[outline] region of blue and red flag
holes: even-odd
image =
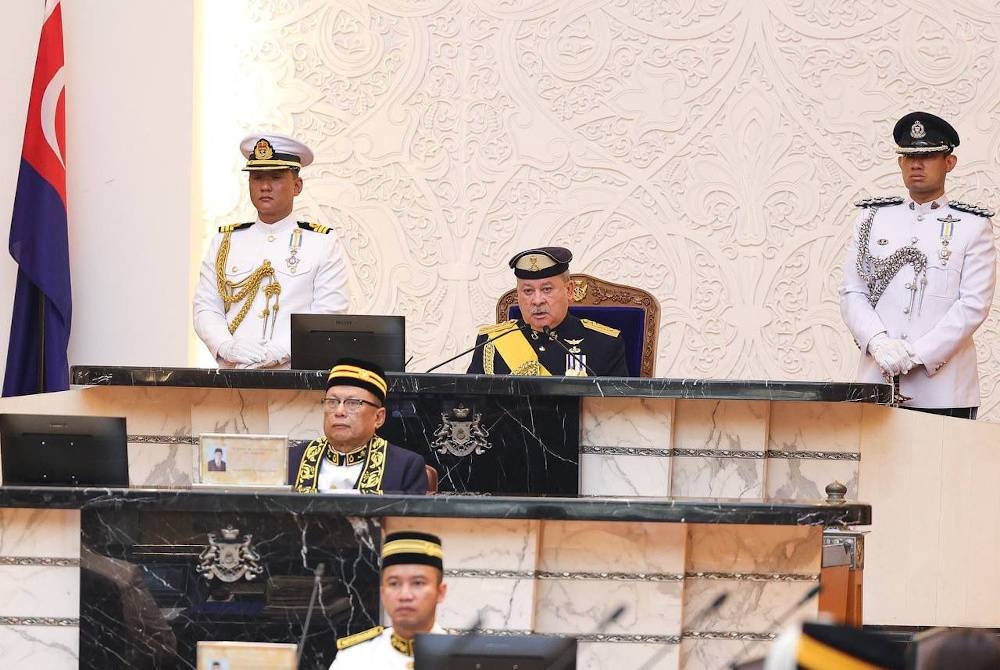
[[[67,352],[72,313],[68,241],[65,154],[65,76],[61,8],[59,0],[47,0],[30,97],[9,240],[9,250],[18,267],[10,336],[2,396],[20,395],[69,389],[69,374]]]

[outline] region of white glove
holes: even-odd
[[[263,359],[259,362],[239,367],[245,367],[253,369],[268,368],[279,366],[289,360],[290,354],[282,347],[271,341],[262,346],[264,353]]]
[[[242,338],[234,338],[220,345],[218,352],[219,357],[234,364],[242,364],[242,366],[251,366],[259,364],[267,358],[267,352],[264,346],[255,341]]]
[[[923,361],[919,359],[912,345],[908,341],[903,343],[904,344],[912,362],[914,366],[920,365],[924,365]]]
[[[873,337],[868,346],[868,350],[880,368],[891,376],[908,373],[914,364],[905,341],[898,339],[889,338],[887,334],[883,332]]]

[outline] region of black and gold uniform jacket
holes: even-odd
[[[381,437],[374,436],[358,455],[365,463],[354,487],[361,493],[394,493],[427,494],[428,482],[424,459],[418,454],[389,443]],[[298,463],[294,481],[294,489],[299,492],[316,492],[320,466],[323,459],[337,459],[337,455],[324,437],[313,441],[306,446]]]
[[[471,374],[511,374],[545,376],[551,375],[584,376],[628,376],[624,342],[618,330],[593,321],[578,318],[569,313],[560,325],[551,331],[566,348],[546,334],[534,331],[519,319],[480,328],[473,359],[467,371]],[[505,331],[515,331],[500,337]],[[491,338],[497,338],[492,342],[486,343]]]

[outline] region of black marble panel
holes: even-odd
[[[215,514],[253,514],[328,515],[365,518],[391,516],[643,522],[777,525],[867,525],[871,523],[871,506],[863,503],[812,503],[800,500],[770,500],[627,497],[527,497],[442,495],[420,496],[390,495],[324,495],[265,490],[199,488],[186,490],[144,489],[115,489],[3,486],[0,490],[0,508],[37,508],[82,509],[86,511],[152,511]]]
[[[321,563],[325,568],[305,643],[301,669],[326,670],[334,659],[336,638],[372,627],[378,622],[378,555],[381,543],[379,519],[292,513],[279,505],[268,510],[210,509],[191,511],[156,511],[131,506],[97,505],[82,512],[80,644],[80,668],[185,669],[195,668],[197,641],[211,640],[297,643],[302,637],[308,608],[316,580],[315,570]]]
[[[532,397],[458,396],[404,393],[389,399],[390,417],[379,433],[388,440],[421,454],[439,472],[439,490],[443,492],[503,494],[541,494],[574,495],[578,493],[579,469],[579,404],[577,399],[541,396]]]
[[[437,394],[456,395],[598,397],[656,397],[710,399],[775,400],[890,403],[892,394],[890,385],[846,382],[810,382],[804,381],[557,377],[532,377],[442,374],[390,374],[390,394]],[[321,390],[325,388],[327,371],[273,370],[223,370],[211,368],[176,368],[97,366],[74,366],[71,371],[72,384],[83,385],[196,387],[204,388]]]

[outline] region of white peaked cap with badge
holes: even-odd
[[[310,165],[314,159],[314,155],[311,149],[301,142],[291,137],[275,133],[259,133],[246,136],[240,143],[240,151],[248,161],[243,171],[293,169],[298,169]]]

